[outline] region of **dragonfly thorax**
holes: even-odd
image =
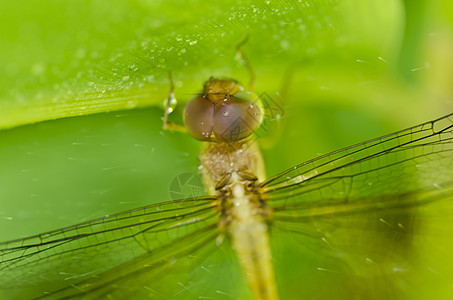
[[[246,140],[233,143],[206,143],[204,148],[200,156],[201,170],[204,181],[209,190],[209,194],[216,194],[218,190],[230,184],[235,181],[248,182],[259,182],[265,178],[264,163],[260,152],[256,143],[251,140]],[[235,178],[232,177],[234,173]]]

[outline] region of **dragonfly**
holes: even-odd
[[[205,143],[200,159],[200,168],[209,195],[164,202],[135,209],[29,237],[0,243],[0,297],[7,299],[226,299],[298,299],[304,296],[323,300],[329,290],[338,296],[367,295],[367,299],[390,298],[400,299],[409,294],[422,297],[433,290],[407,274],[420,274],[419,280],[435,278],[440,273],[446,281],[435,282],[441,292],[451,293],[452,273],[433,262],[432,255],[448,254],[447,237],[452,235],[453,181],[453,113],[431,121],[329,153],[304,162],[266,179],[264,173],[264,164],[256,142],[251,137],[263,119],[263,109],[252,92],[246,91],[236,80],[212,78],[205,83],[202,92],[189,101],[185,110],[185,123],[190,134]],[[303,268],[313,268],[312,272],[303,272]],[[326,284],[328,288],[318,288]]]

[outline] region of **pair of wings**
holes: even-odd
[[[419,279],[409,274],[423,274],[427,269],[449,276],[453,273],[433,259],[426,261],[427,253],[441,255],[445,247],[451,247],[446,237],[453,233],[453,201],[453,113],[439,119],[330,153],[293,167],[261,183],[260,188],[263,198],[273,210],[270,229],[273,256],[279,291],[282,298],[290,299],[294,293],[316,296],[321,299],[328,296],[324,291],[311,290],[325,283],[335,290],[334,296],[350,292],[360,286],[365,296],[374,291],[375,298],[395,296],[408,290],[401,287]],[[52,299],[73,298],[101,299],[106,298],[152,298],[156,299],[229,298],[247,297],[247,289],[228,240],[224,238],[217,225],[221,211],[215,197],[202,197],[162,203],[128,211],[23,239],[0,243],[0,297],[23,299],[39,297]],[[389,277],[394,286],[389,288]],[[426,278],[432,277],[428,271]],[[300,277],[308,277],[302,282]]]

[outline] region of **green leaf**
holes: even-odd
[[[147,106],[160,106],[168,91],[168,70],[172,71],[178,87],[183,86],[184,92],[189,94],[199,89],[200,82],[211,76],[232,76],[246,81],[245,68],[234,61],[235,46],[248,35],[250,40],[245,49],[261,78],[260,86],[276,88],[271,74],[282,71],[295,62],[327,56],[334,60],[346,62],[355,60],[358,56],[364,59],[379,56],[394,59],[402,31],[401,5],[394,1],[350,2],[338,1],[213,1],[208,4],[198,1],[109,1],[109,5],[99,1],[23,1],[22,5],[5,1],[0,4],[0,65],[0,129],[51,119]]]
[[[281,122],[272,122],[267,137],[262,142],[269,176],[321,154],[438,117],[451,111],[451,94],[448,58],[452,50],[443,56],[425,46],[442,45],[439,49],[449,49],[448,38],[434,40],[428,33],[437,28],[428,18],[438,16],[435,9],[428,14],[419,9],[412,10],[411,23],[405,20],[410,4],[392,0],[304,1],[120,1],[28,1],[0,2],[0,129],[0,194],[0,241],[19,238],[138,207],[171,199],[171,183],[183,173],[197,174],[199,143],[185,134],[162,131],[162,104],[169,91],[168,71],[173,72],[177,101],[184,102],[201,89],[202,83],[211,76],[233,77],[247,84],[249,75],[243,61],[235,59],[236,45],[248,36],[249,40],[243,47],[257,74],[256,93],[266,92],[284,111]],[[374,277],[351,278],[347,272],[335,275],[315,270],[327,265],[336,266],[339,262],[298,244],[293,246],[307,258],[294,264],[292,250],[281,246],[294,236],[282,236],[275,240],[281,265],[295,266],[288,275],[308,283],[306,288],[299,281],[288,283],[293,291],[304,287],[306,295],[321,298],[355,294],[366,298],[375,285]],[[448,203],[443,207],[433,207],[432,216],[445,231],[429,228],[424,236],[427,241],[416,250],[420,260],[431,257],[427,265],[437,267],[422,273],[408,272],[410,287],[404,279],[393,283],[407,293],[408,298],[451,295],[451,243],[445,237],[452,220],[443,217],[452,208]],[[427,26],[422,31],[412,29],[419,21]],[[335,283],[336,289],[327,289],[325,283]],[[424,68],[425,61],[431,62],[431,68]],[[416,295],[421,288],[428,294]],[[216,266],[216,257],[208,263]],[[429,277],[428,283],[418,281]],[[231,294],[241,295],[241,289]],[[224,276],[217,280],[228,282]],[[284,77],[292,69],[292,76]]]

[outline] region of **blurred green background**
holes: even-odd
[[[0,241],[15,239],[121,211],[169,199],[169,182],[179,174],[197,171],[197,156],[201,145],[186,134],[162,131],[162,105],[169,88],[167,70],[172,71],[176,86],[175,94],[181,108],[210,76],[229,76],[246,83],[248,74],[243,61],[235,59],[235,46],[248,35],[250,41],[242,48],[249,57],[257,75],[255,91],[259,94],[265,92],[282,106],[284,113],[281,122],[273,122],[267,137],[262,140],[268,175],[273,175],[293,165],[330,151],[442,116],[453,111],[453,4],[449,1],[398,1],[394,0],[346,1],[192,1],[108,1],[44,1],[24,0],[16,2],[1,1],[0,6],[0,153]]]

